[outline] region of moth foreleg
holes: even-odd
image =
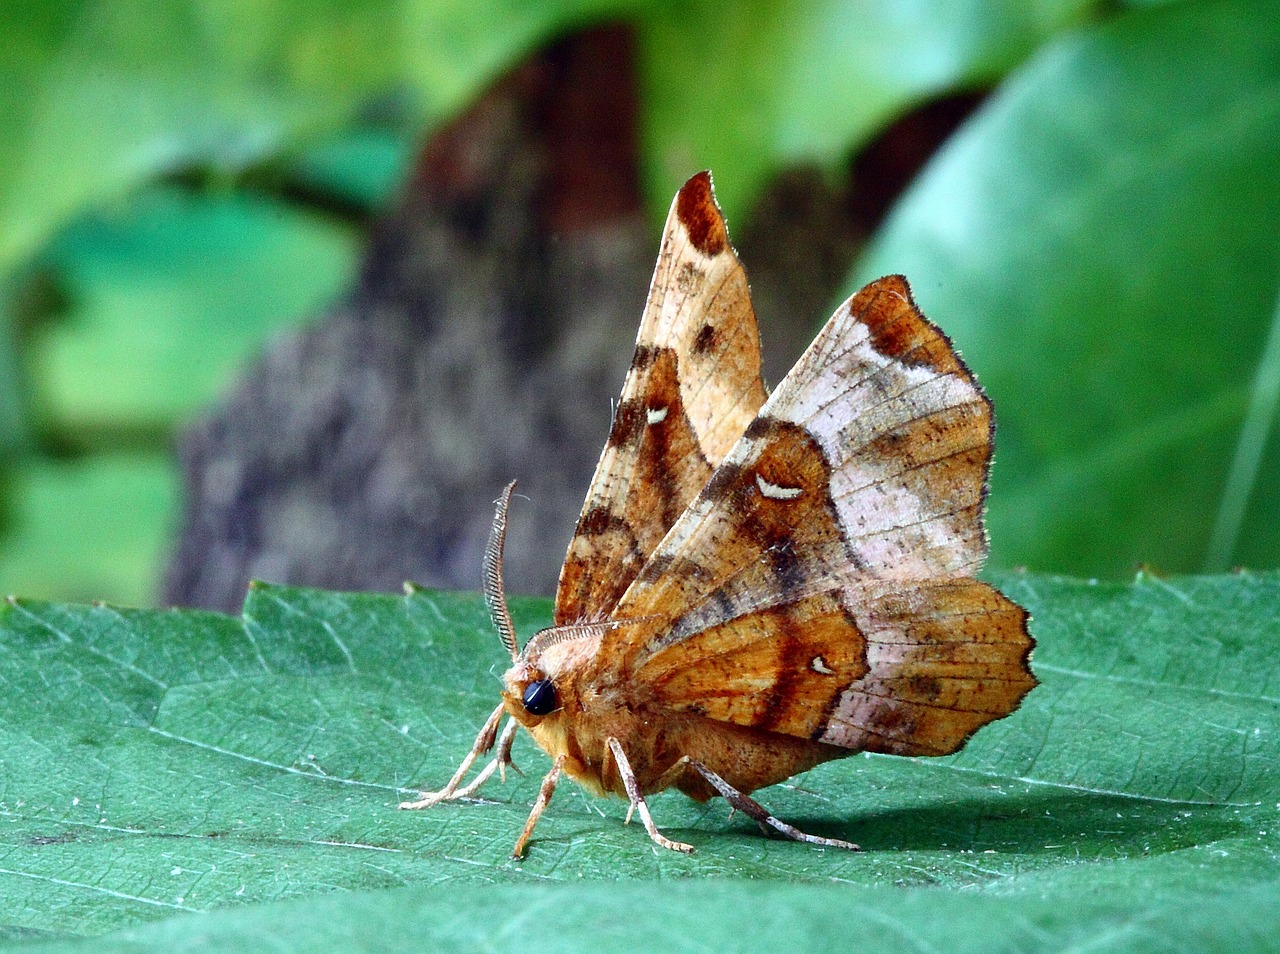
[[[503,759],[509,761],[511,741],[516,725],[513,719],[498,744],[498,753],[494,760],[473,782],[459,790],[459,786],[476,760],[494,747],[498,725],[504,712],[504,705],[499,705],[487,719],[477,736],[472,748],[443,789],[433,792],[422,792],[418,800],[401,802],[398,807],[402,809],[422,809],[446,800],[465,797],[473,792],[491,776],[499,761]]]
[[[498,739],[495,755],[485,767],[471,782],[454,792],[451,798],[458,799],[469,797],[477,790],[498,770],[501,774],[501,780],[505,783],[505,767],[509,765],[514,768],[510,755],[512,743],[520,725],[513,719],[507,725]]]
[[[690,758],[689,765],[706,779],[730,805],[753,819],[766,830],[770,828],[791,839],[816,845],[840,848],[853,851],[861,851],[860,846],[851,842],[809,834],[776,818],[761,804],[744,793],[737,790],[716,773],[698,761]]]
[[[560,754],[554,761],[552,767],[542,781],[538,796],[533,806],[522,832],[513,849],[512,857],[517,859],[522,858],[528,841],[536,824],[553,795],[566,759],[566,755]]]
[[[652,840],[661,847],[684,853],[693,853],[695,849],[691,845],[671,840],[662,834],[653,821],[637,780],[621,745],[617,739],[610,737],[607,743],[614,757],[620,777],[628,796],[632,809],[637,810],[648,833]],[[630,809],[628,815],[628,821],[631,816]]]

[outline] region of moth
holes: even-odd
[[[519,648],[502,582],[502,553],[513,483],[501,495],[483,564],[489,614],[513,662],[503,677],[502,698],[448,784],[401,808],[421,808],[469,796],[507,764],[520,725],[553,760],[512,854],[519,858],[563,774],[594,794],[625,797],[657,845],[685,853],[694,848],[664,836],[652,818],[645,797],[673,786],[699,802],[718,795],[769,831],[812,844],[858,850],[851,842],[806,833],[776,818],[749,794],[832,759],[863,751],[920,757],[954,753],[980,727],[1013,711],[1034,685],[1027,612],[975,575],[987,554],[984,510],[993,428],[992,406],[943,333],[921,315],[902,276],[873,281],[842,305],[772,395],[762,385],[758,331],[744,270],[735,253],[706,171],[685,183],[672,203],[625,387],[559,579],[553,623]],[[493,757],[471,782],[463,784],[474,763],[492,750]]]

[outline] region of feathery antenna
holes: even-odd
[[[507,604],[503,579],[503,552],[507,523],[507,514],[511,498],[517,482],[512,480],[495,502],[497,507],[491,533],[483,555],[483,587],[486,604],[493,624],[503,644],[509,652],[513,661],[519,658],[519,650],[516,635]]]

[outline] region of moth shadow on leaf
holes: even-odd
[[[1026,854],[1063,853],[1112,857],[1160,854],[1239,834],[1250,826],[1234,806],[1162,801],[1075,790],[1057,790],[1004,794],[993,791],[991,796],[940,801],[934,804],[865,811],[845,824],[831,824],[830,816],[794,817],[795,822],[813,832],[856,840],[867,851],[948,850]]]

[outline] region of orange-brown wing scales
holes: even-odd
[[[618,617],[665,613],[678,618],[707,604],[726,585],[755,592],[735,608],[752,609],[773,586],[765,569],[780,568],[803,585],[836,572],[871,578],[923,579],[968,575],[982,562],[986,546],[981,517],[990,449],[991,407],[941,335],[913,307],[901,279],[885,279],[858,294],[834,316],[669,533],[619,603]],[[878,352],[877,346],[903,348],[891,355]]]
[[[845,573],[852,558],[827,491],[831,476],[821,448],[802,428],[760,416],[734,451],[734,461],[726,461],[633,583],[617,609],[618,617],[663,616],[671,620],[670,628],[656,636],[632,629],[606,642],[601,651],[627,640],[626,659],[639,662],[706,629],[774,604],[787,603],[817,587],[829,575]]]
[[[863,289],[836,313],[623,594],[615,618],[661,618],[664,625],[631,627],[606,634],[593,665],[601,671],[627,671],[668,705],[736,724],[811,738],[848,748],[912,755],[953,752],[979,725],[1010,712],[1035,683],[1027,664],[1031,643],[1024,612],[992,588],[972,579],[986,553],[983,508],[992,426],[990,405],[942,333],[919,314],[902,279],[890,276]]]
[[[747,727],[808,738],[825,728],[822,717],[833,709],[843,690],[867,673],[866,644],[852,618],[832,594],[817,594],[706,628],[652,658],[640,671],[641,678],[652,688],[661,704]]]
[[[691,502],[764,403],[758,336],[745,273],[733,250],[706,173],[691,178],[677,196],[669,215],[633,360],[613,424],[562,570],[556,601],[556,624],[606,618],[669,528]]]
[[[941,755],[956,751],[981,725],[1010,713],[1035,682],[1026,665],[1031,646],[1024,611],[985,583],[964,578],[873,595],[848,588],[806,596],[704,629],[651,657],[636,673],[661,705],[747,727],[815,740],[849,749],[905,755]]]
[[[612,493],[612,481],[604,486],[601,499],[588,498],[588,507],[583,511],[560,578],[557,625],[599,616],[616,602],[676,518],[713,473],[682,400],[678,380],[678,359],[672,349],[639,348],[631,372],[645,398],[626,397],[616,410],[605,454],[614,473],[626,462],[626,491]]]
[[[868,672],[843,690],[824,716],[825,726],[815,739],[851,749],[907,755],[938,755],[953,752],[979,727],[1012,711],[1036,682],[1027,665],[1032,643],[1026,629],[1027,613],[996,590],[976,580],[962,579],[920,584],[876,596],[846,592],[844,599],[859,602],[858,623],[867,641]]]

